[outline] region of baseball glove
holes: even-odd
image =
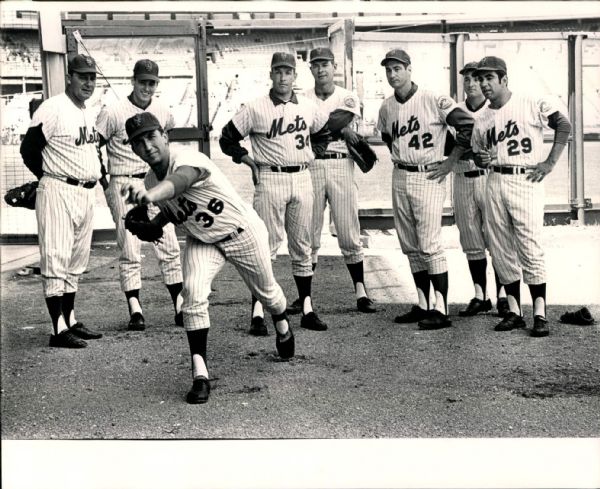
[[[581,325],[592,325],[596,322],[587,307],[583,307],[575,312],[566,312],[562,315],[560,317],[561,322],[570,324]]]
[[[351,144],[347,142],[348,149],[350,156],[364,174],[371,170],[377,161],[377,156],[364,138],[360,138],[356,144]]]
[[[11,206],[18,207],[24,207],[31,210],[35,209],[36,195],[39,181],[31,181],[20,186],[9,190],[4,197],[5,202]]]
[[[135,207],[129,210],[124,219],[125,223],[125,228],[131,233],[142,241],[155,242],[161,239],[163,235],[163,228],[159,225],[154,223],[149,219],[146,205]]]

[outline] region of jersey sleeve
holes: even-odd
[[[361,117],[360,108],[360,101],[357,95],[353,92],[349,92],[345,94],[338,108],[346,111],[351,112],[357,117]]]
[[[105,105],[99,113],[97,117],[96,124],[96,129],[107,142],[112,136],[114,132],[111,127],[112,126],[110,117],[109,110]]]
[[[210,169],[213,164],[209,158],[202,153],[187,151],[180,151],[177,155],[172,168],[173,174],[181,167],[187,166],[199,169],[201,173],[199,179],[192,186],[196,186],[210,176]]]
[[[314,109],[313,114],[314,114],[312,122],[310,128],[310,133],[315,133],[319,131],[324,127],[327,122],[329,118],[329,113],[321,108],[315,103],[311,101],[313,103]]]
[[[472,149],[473,153],[478,153],[485,149],[485,144],[482,137],[483,132],[481,129],[481,124],[476,120],[472,131],[471,142]]]
[[[58,111],[51,104],[46,102],[41,104],[34,114],[31,120],[30,127],[35,127],[41,125],[42,132],[47,142],[55,133],[57,128],[58,118]]]
[[[381,106],[379,110],[378,120],[377,125],[377,129],[382,133],[383,133],[387,132],[386,127],[387,129],[387,111],[385,101]]]
[[[171,110],[167,107],[167,112],[168,116],[165,125],[164,129],[165,131],[169,131],[175,127],[175,121],[174,116]]]
[[[549,128],[548,121],[549,116],[554,113],[560,111],[558,104],[554,101],[551,100],[547,97],[536,99],[536,109],[538,112],[540,121],[544,127]]]
[[[252,108],[248,105],[244,104],[232,118],[231,121],[234,125],[242,137],[245,137],[249,135],[253,125],[252,122]]]
[[[458,107],[457,103],[450,97],[445,95],[435,95],[435,102],[437,110],[442,121],[446,122],[448,114]]]

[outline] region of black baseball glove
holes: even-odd
[[[124,219],[126,229],[141,240],[149,242],[155,242],[161,239],[163,235],[163,228],[158,224],[154,223],[149,219],[147,206],[143,205],[132,208],[129,210]]]
[[[356,144],[352,144],[346,141],[350,157],[351,157],[363,173],[370,171],[378,160],[377,156],[365,139],[361,137]]]
[[[4,197],[6,203],[11,206],[18,207],[23,207],[29,209],[35,209],[36,195],[39,181],[34,181],[28,182],[18,187],[8,190]]]

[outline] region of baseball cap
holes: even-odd
[[[406,65],[410,65],[411,61],[410,57],[404,50],[400,49],[394,49],[387,52],[384,59],[381,62],[381,66],[385,66],[387,62],[393,60],[398,61]]]
[[[296,61],[295,56],[289,53],[283,52],[277,52],[273,54],[271,64],[271,68],[275,68],[283,66],[296,69]]]
[[[134,68],[134,78],[142,80],[150,80],[159,81],[159,69],[157,64],[151,60],[147,59],[141,59],[136,62]]]
[[[133,116],[126,120],[125,126],[129,142],[139,135],[157,129],[162,129],[160,123],[156,117],[150,112],[143,112]]]
[[[507,74],[507,69],[506,64],[503,59],[493,56],[488,56],[481,59],[478,63],[476,69],[477,72],[484,71],[502,71]]]
[[[334,56],[332,52],[329,48],[316,48],[310,51],[309,62],[320,60],[329,60],[334,61]]]
[[[71,58],[68,62],[68,72],[89,73],[97,73],[96,64],[92,57],[81,54],[77,54]]]
[[[478,63],[476,62],[470,62],[466,64],[465,64],[463,68],[459,71],[459,74],[464,75],[468,72],[473,71],[475,71],[477,69]]]

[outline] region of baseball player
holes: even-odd
[[[120,251],[119,266],[120,285],[127,299],[130,316],[128,330],[145,330],[145,321],[140,301],[141,275],[141,241],[125,230],[123,218],[132,206],[124,201],[120,193],[121,187],[145,177],[147,166],[132,150],[125,133],[125,121],[134,115],[146,111],[153,113],[167,132],[174,127],[174,119],[168,107],[153,97],[159,82],[159,69],[156,63],[145,58],[136,62],[133,71],[132,83],[133,89],[128,97],[102,109],[95,124],[101,137],[101,145],[106,144],[110,181],[104,185],[106,199],[116,226],[117,244]],[[175,324],[182,325],[181,305],[182,275],[180,261],[180,249],[173,225],[166,225],[164,231],[162,240],[153,246],[158,260],[163,280],[171,296],[175,311]],[[158,212],[155,206],[149,206],[150,216]]]
[[[475,295],[464,310],[459,311],[459,316],[471,316],[491,310],[492,306],[487,294],[487,260],[486,256],[487,240],[485,233],[485,192],[487,180],[487,170],[481,169],[474,165],[472,151],[463,153],[457,165],[453,168],[454,176],[454,212],[457,226],[459,230],[461,247],[466,255],[470,272],[474,285]],[[483,112],[483,108],[487,105],[487,99],[483,96],[478,80],[472,75],[478,63],[472,62],[466,64],[459,73],[463,76],[463,81],[466,98],[457,105],[472,115],[474,119]],[[498,314],[503,318],[508,312],[508,304],[504,289],[496,277],[497,306]]]
[[[101,176],[101,167],[98,149],[99,136],[94,124],[95,114],[85,103],[93,94],[96,84],[96,65],[92,57],[77,54],[68,61],[67,87],[64,93],[49,98],[40,105],[33,115],[30,126],[22,142],[20,150],[24,163],[39,180],[36,199],[36,216],[38,223],[38,237],[40,252],[40,266],[45,299],[52,322],[52,332],[49,343],[50,347],[82,348],[87,346],[86,339],[97,339],[103,335],[86,327],[75,319],[74,305],[79,276],[85,271],[89,258],[93,228],[94,187]]]
[[[333,136],[333,141],[328,144],[326,151],[317,156],[309,168],[314,192],[312,238],[312,263],[314,271],[317,266],[325,208],[328,201],[339,245],[354,284],[358,310],[367,313],[376,312],[373,302],[367,295],[364,284],[363,256],[359,225],[357,186],[354,180],[354,162],[349,156],[345,141],[356,142],[359,135],[351,128],[360,116],[360,102],[356,94],[334,84],[333,79],[336,66],[333,53],[329,48],[315,48],[310,53],[310,69],[315,81],[315,87],[304,94],[313,101],[325,112],[333,116],[344,118],[343,130]]]
[[[411,61],[409,55],[401,49],[393,49],[387,53],[381,64],[385,69],[388,82],[394,89],[394,95],[384,100],[379,112],[378,128],[390,151],[394,167],[392,179],[392,197],[395,225],[403,253],[407,255],[417,290],[419,303],[408,312],[395,318],[398,323],[417,322],[420,329],[437,329],[451,326],[447,310],[448,279],[446,258],[440,242],[442,214],[445,191],[445,177],[463,152],[469,148],[473,119],[449,97],[420,89],[411,79]],[[442,161],[446,134],[448,126],[455,128],[457,144],[446,161]],[[434,308],[430,310],[429,303],[430,284],[433,285],[436,300]]]
[[[206,351],[209,322],[208,301],[212,281],[227,260],[234,265],[251,291],[272,315],[276,333],[276,348],[282,359],[294,356],[295,340],[286,315],[286,299],[273,274],[266,227],[253,209],[245,204],[219,169],[204,154],[193,151],[175,152],[169,148],[168,138],[156,117],[148,111],[134,116],[126,121],[126,130],[134,152],[151,166],[143,185],[135,182],[125,184],[121,192],[137,204],[155,203],[161,211],[152,221],[162,225],[169,221],[176,224],[187,236],[183,259],[183,272],[184,282],[182,311],[192,359],[193,386],[187,395],[187,402],[194,404],[207,402],[210,390]]]
[[[542,181],[554,167],[566,145],[571,128],[570,122],[553,104],[543,97],[535,97],[513,94],[508,87],[507,67],[505,61],[495,56],[488,56],[479,61],[475,72],[484,95],[489,101],[489,105],[476,120],[472,140],[476,164],[491,169],[488,179],[485,216],[492,258],[501,282],[505,288],[510,311],[504,319],[495,327],[495,331],[505,331],[525,327],[520,305],[520,274],[528,285],[532,296],[534,321],[531,336],[540,337],[550,335],[546,315],[546,275],[544,253],[541,244],[544,210],[544,187]],[[555,130],[554,142],[549,154],[544,158],[543,141],[543,131],[546,126]]]
[[[249,165],[255,186],[254,207],[267,226],[272,259],[274,260],[283,239],[284,229],[287,234],[289,251],[292,263],[292,270],[303,309],[301,324],[303,328],[321,331],[327,329],[327,325],[313,311],[311,295],[312,271],[311,248],[311,233],[313,206],[313,186],[308,168],[314,159],[310,134],[324,130],[327,120],[327,114],[319,110],[315,102],[293,92],[293,85],[296,78],[296,58],[291,54],[277,51],[272,57],[270,76],[272,81],[272,88],[268,95],[256,99],[244,105],[223,129],[219,142],[224,153],[231,156],[234,162]],[[250,333],[256,335],[268,334],[263,319],[262,305],[253,297],[252,317]],[[239,144],[247,135],[251,140],[253,157],[249,156],[248,151]]]

